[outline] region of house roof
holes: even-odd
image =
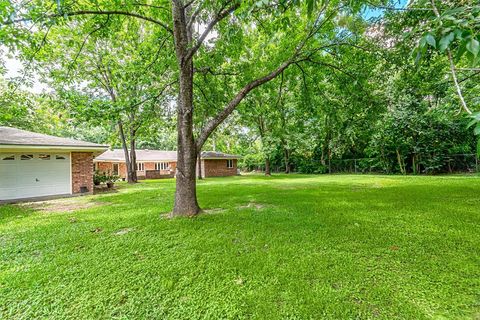
[[[98,144],[84,141],[47,135],[9,127],[0,126],[0,147],[10,147],[14,146],[19,147],[54,147],[80,149],[88,149],[99,150],[108,148],[108,146]]]
[[[177,161],[177,151],[150,150],[136,149],[136,160],[145,162],[152,161]],[[108,150],[99,156],[94,159],[97,161],[125,161],[125,155],[123,149],[116,149],[112,150]],[[219,152],[209,151],[202,152],[202,159],[236,159],[241,158],[240,156],[227,154]]]
[[[201,157],[203,158],[201,159],[239,159],[242,157],[238,155],[228,154],[220,152],[212,151],[202,151]]]
[[[136,155],[136,161],[177,161],[177,151],[147,150],[135,149]],[[125,161],[125,155],[123,149],[115,149],[113,150],[108,150],[99,156],[95,158],[95,160],[102,161]]]

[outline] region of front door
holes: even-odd
[[[113,165],[113,175],[118,175],[119,169],[119,165],[115,163]]]

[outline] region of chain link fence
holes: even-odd
[[[444,156],[435,159],[435,165],[432,165],[429,159],[420,162],[416,164],[417,170],[414,170],[418,173],[471,173],[480,172],[480,162],[476,154],[451,154],[453,155]],[[359,158],[355,159],[332,159],[327,164],[329,173],[397,173],[399,169],[390,168],[386,165],[382,165],[382,162],[375,158]]]

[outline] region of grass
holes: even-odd
[[[411,319],[480,319],[480,178],[471,176],[427,177],[363,176],[346,175],[329,176],[280,175],[269,178],[257,176],[208,179],[198,183],[199,202],[207,212],[195,218],[168,219],[162,214],[172,209],[174,180],[146,181],[134,186],[121,185],[119,192],[60,201],[60,207],[53,201],[44,209],[8,205],[0,207],[0,319],[86,319],[103,318],[126,319],[210,319],[214,318],[243,319],[344,319],[348,318]],[[70,206],[61,201],[71,201]]]

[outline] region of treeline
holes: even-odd
[[[242,117],[259,139],[252,143],[243,161],[243,170],[252,170],[311,173],[344,172],[378,172],[392,174],[427,174],[476,171],[478,166],[478,127],[474,131],[475,119],[480,118],[478,111],[480,89],[478,64],[480,56],[477,49],[480,26],[470,21],[480,10],[476,5],[463,7],[455,1],[446,1],[441,4],[441,19],[445,19],[444,28],[438,27],[438,20],[433,10],[414,10],[424,4],[413,0],[408,11],[389,11],[379,20],[366,25],[364,31],[353,47],[346,45],[327,52],[334,58],[330,64],[320,63],[293,70],[273,86],[249,100],[256,113],[244,113]]]

